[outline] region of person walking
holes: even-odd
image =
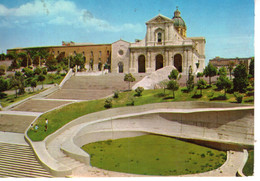
[[[38,129],[38,125],[36,124],[34,129],[35,131],[36,133]]]
[[[49,119],[45,118],[45,133],[47,131],[48,125],[48,120]]]

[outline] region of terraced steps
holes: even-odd
[[[52,177],[49,172],[46,171],[38,162],[35,157],[33,152],[29,146],[13,144],[6,143],[0,142],[0,177],[15,177],[19,178],[30,177],[34,178],[41,177]]]

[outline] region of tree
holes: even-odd
[[[45,80],[45,76],[42,74],[41,73],[38,77],[38,81],[42,82],[42,90],[43,88],[43,81]]]
[[[226,76],[227,74],[227,69],[225,67],[221,67],[218,72],[219,75],[222,76]]]
[[[132,77],[134,76],[130,73],[126,74],[125,73],[124,80],[125,81],[129,83],[128,86],[128,90],[130,90],[130,83],[135,81],[135,77]]]
[[[250,76],[254,78],[254,58],[252,58],[250,62],[249,69],[249,74],[252,75]]]
[[[6,94],[2,93],[2,92],[7,90],[8,88],[8,81],[4,79],[4,78],[0,76],[0,98],[2,98],[6,96]]]
[[[200,79],[197,84],[198,89],[200,89],[200,95],[202,95],[202,89],[205,89],[207,86],[207,82],[205,80],[201,79]]]
[[[164,80],[160,82],[159,81],[159,86],[164,89],[164,93],[163,93],[165,96],[165,90],[167,87],[169,80],[166,79]]]
[[[105,108],[111,108],[112,106],[112,98],[110,97],[106,99],[104,105]]]
[[[238,91],[241,92],[241,93],[246,91],[246,88],[248,84],[248,76],[245,65],[243,64],[239,64],[234,70],[234,80],[233,78],[234,91]]]
[[[3,53],[1,54],[0,55],[0,60],[5,60],[6,59],[6,55]]]
[[[203,78],[203,73],[202,72],[198,72],[197,74],[197,78],[199,78],[199,81],[202,76]]]
[[[17,71],[15,72],[15,76],[14,76],[17,81],[18,94],[21,95],[25,93],[25,79],[23,74],[21,73],[23,72]]]
[[[17,98],[17,93],[19,82],[18,78],[16,76],[12,76],[10,81],[11,87],[15,89],[15,92]]]
[[[232,82],[225,76],[220,76],[218,79],[217,84],[216,82],[216,87],[217,85],[218,89],[223,90],[224,88],[225,94],[224,92],[224,96],[226,96],[226,93],[227,89],[230,89],[232,85]]]
[[[190,66],[189,68],[189,72],[188,79],[186,83],[187,91],[189,92],[193,90],[194,86],[194,75],[192,73],[192,67]]]
[[[30,68],[24,68],[24,75],[28,78],[35,76],[34,75],[33,69],[32,71]]]
[[[231,61],[228,63],[228,68],[230,76],[230,81],[231,79],[232,72],[234,65],[235,67],[235,62]]]
[[[50,56],[49,55],[48,59],[47,59],[45,64],[48,69],[48,71],[53,71],[57,69],[57,66],[58,62],[54,57]]]
[[[171,74],[167,77],[171,80],[173,79],[176,80],[177,79],[179,74],[178,70],[174,69],[169,73]]]
[[[37,82],[34,78],[30,83],[31,88],[32,87],[34,93],[34,88],[38,87],[37,86]]]
[[[174,91],[173,92],[173,100],[175,97],[175,90],[176,92],[179,88],[179,85],[177,81],[175,80],[171,80],[168,82],[167,89]]]
[[[78,66],[81,68],[79,69],[84,69],[85,65],[85,60],[82,54],[76,54],[75,56],[71,56],[69,57],[70,61],[70,67],[72,68],[76,66]]]
[[[3,75],[5,75],[6,68],[5,65],[0,65],[0,76]]]
[[[27,54],[24,52],[20,52],[19,54],[18,52],[18,57],[20,61],[20,65],[23,67],[27,67],[28,61],[27,62],[28,58],[27,60]]]
[[[40,67],[36,67],[34,70],[34,75],[40,75],[42,73],[42,69]]]
[[[143,91],[144,91],[144,88],[142,87],[137,87],[135,90],[135,91],[137,94],[137,96],[141,96]]]
[[[217,75],[217,68],[210,63],[205,67],[203,74],[207,77],[209,77],[209,83],[211,86],[211,77],[212,77],[216,75]]]

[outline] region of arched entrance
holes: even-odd
[[[163,68],[163,56],[160,54],[156,56],[156,65],[155,70],[157,70],[161,68]]]
[[[145,73],[145,56],[144,55],[140,55],[138,58],[138,73]]]
[[[123,73],[123,64],[124,63],[120,62],[119,61],[118,66],[119,73]]]
[[[173,64],[179,72],[182,72],[182,56],[180,54],[176,54],[174,57],[174,61]]]

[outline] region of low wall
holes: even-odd
[[[60,88],[64,85],[66,81],[70,79],[73,74],[73,72],[71,68],[63,79],[61,83],[59,85]]]
[[[250,109],[245,110],[211,111],[187,113],[164,113],[160,112],[158,113],[142,114],[135,116],[131,116],[113,119],[94,121],[86,124],[85,126],[82,124],[80,129],[66,142],[66,146],[62,148],[63,152],[69,156],[88,165],[90,164],[90,158],[87,153],[79,154],[83,151],[79,148],[84,145],[93,142],[105,140],[139,136],[146,134],[156,134],[181,138],[204,145],[213,147],[222,150],[228,150],[232,149],[237,150],[241,150],[244,148],[250,147],[254,142],[253,115],[254,111]]]

